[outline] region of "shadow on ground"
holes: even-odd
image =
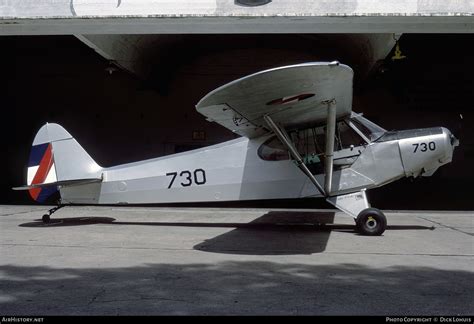
[[[272,211],[243,226],[193,246],[195,249],[208,252],[253,255],[311,254],[325,252],[331,232],[335,231],[355,234],[355,225],[334,224],[334,212],[278,212]],[[419,230],[434,229],[433,227],[417,226],[402,226],[389,226],[388,230]]]
[[[79,217],[57,218],[53,217],[50,222],[45,223],[40,219],[36,219],[35,221],[21,224],[17,226],[24,227],[59,227],[101,224],[118,225],[166,226],[175,227],[200,227],[204,228],[209,227],[220,228],[247,228],[263,230],[271,230],[282,229],[295,230],[328,231],[353,232],[355,229],[355,225],[339,224],[334,224],[334,212],[315,212],[297,211],[271,211],[256,219],[248,223],[224,222],[226,223],[212,222],[156,222],[136,221],[132,222],[126,221],[118,221],[114,218],[108,217],[99,217],[93,216]],[[435,230],[434,226],[429,227],[417,225],[388,225],[387,230]]]
[[[88,217],[54,218],[48,223],[44,223],[40,220],[19,225],[23,227],[40,227],[42,228],[102,224],[113,225],[165,226],[174,227],[223,228],[232,228],[230,231],[196,244],[193,248],[200,251],[229,254],[256,255],[287,255],[320,253],[325,251],[331,232],[335,231],[354,234],[354,225],[334,224],[334,212],[271,211],[248,223],[190,222],[129,222],[117,221],[113,218],[107,217]],[[433,230],[434,227],[411,225],[393,225],[388,227],[388,230]]]
[[[142,266],[123,268],[87,268],[77,269],[5,265],[0,267],[0,308],[5,314],[38,315],[215,315],[221,314],[312,315],[408,315],[412,314],[449,315],[472,314],[474,295],[474,277],[472,272],[421,267],[396,266],[380,268],[372,268],[355,264],[313,265],[294,263],[278,263],[262,261],[228,261],[222,262],[183,264],[146,264]]]
[[[51,227],[77,226],[87,225],[104,224],[108,224],[112,223],[116,219],[108,217],[74,217],[70,218],[52,218],[49,222],[45,223],[41,219],[37,219],[33,222],[24,223],[19,225],[21,227],[42,227],[46,228]]]
[[[353,226],[347,225],[338,225],[334,224],[334,212],[290,212],[270,211],[264,215],[248,223],[243,227],[237,227],[233,230],[198,244],[194,246],[194,249],[208,252],[253,255],[263,255],[306,254],[320,253],[325,250],[330,236],[331,230],[348,231],[353,231]]]

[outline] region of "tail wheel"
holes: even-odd
[[[358,232],[363,235],[372,236],[378,236],[382,234],[385,230],[387,225],[387,221],[385,215],[379,210],[375,208],[368,208],[361,211],[358,216],[356,220],[356,227]]]
[[[44,223],[49,223],[50,221],[50,215],[48,214],[44,214],[42,217],[43,224]]]

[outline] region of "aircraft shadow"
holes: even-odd
[[[105,224],[109,224],[115,221],[115,218],[105,217],[75,217],[71,218],[52,218],[49,223],[44,223],[41,219],[37,219],[33,222],[24,223],[19,225],[21,227],[54,227],[77,226],[88,225]]]
[[[197,244],[192,248],[202,251],[215,253],[253,255],[281,255],[312,254],[324,252],[332,231],[354,233],[354,225],[340,224],[334,224],[334,212],[271,211],[248,223],[184,222],[136,222],[118,221],[110,217],[84,217],[62,218],[52,218],[49,223],[44,223],[39,219],[28,223],[20,224],[21,227],[36,227],[40,228],[91,225],[103,224],[112,225],[123,225],[160,226],[179,227],[216,228],[231,228],[232,230]],[[392,225],[387,227],[388,230],[433,230],[434,227],[407,225]]]
[[[231,231],[205,241],[194,246],[194,249],[208,252],[250,255],[280,255],[311,254],[324,252],[332,231],[354,233],[355,225],[334,224],[334,212],[300,212],[296,211],[288,212],[271,211],[242,227],[238,227]],[[434,227],[393,225],[386,227],[391,230],[425,229],[434,229]]]
[[[287,255],[320,253],[325,250],[330,234],[332,230],[345,231],[353,231],[353,226],[347,225],[338,225],[334,224],[334,212],[301,212],[297,211],[291,212],[271,211],[247,224],[245,227],[238,227],[233,230],[202,242],[194,246],[194,249],[207,252],[249,255]]]
[[[354,226],[350,225],[334,224],[334,212],[329,212],[271,211],[248,223],[188,222],[136,222],[118,221],[110,217],[84,217],[62,218],[52,218],[49,223],[43,223],[41,219],[19,225],[23,227],[33,227],[44,228],[102,224],[113,225],[130,225],[211,228],[229,228],[233,230],[215,237],[204,241],[194,246],[196,250],[219,253],[255,255],[307,254],[319,253],[325,250],[331,231],[340,231],[353,232]]]

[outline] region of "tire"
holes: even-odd
[[[50,216],[48,214],[44,214],[42,217],[43,224],[44,223],[49,223],[50,221]]]
[[[370,236],[380,236],[385,230],[387,225],[387,221],[385,215],[379,210],[375,208],[368,208],[361,211],[358,216],[356,220],[356,227],[358,232],[363,235]]]

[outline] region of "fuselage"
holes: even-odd
[[[290,160],[282,161],[265,161],[258,157],[257,150],[266,137],[255,139],[241,138],[205,148],[154,159],[102,169],[103,181],[99,183],[82,186],[76,186],[60,189],[63,202],[79,203],[114,204],[135,204],[241,200],[287,198],[295,198],[300,197],[306,178],[294,165]]]
[[[225,201],[267,199],[284,199],[322,196],[312,182],[297,168],[284,149],[279,146],[273,134],[251,139],[245,137],[208,147],[178,154],[97,170],[103,180],[101,182],[60,188],[62,203],[89,204],[146,204]],[[438,167],[451,161],[454,148],[457,144],[450,131],[442,127],[395,132],[384,131],[380,134],[365,134],[361,126],[357,127],[356,123],[364,122],[371,123],[358,116],[357,120],[349,119],[341,122],[338,142],[334,154],[334,169],[331,195],[338,195],[381,186],[405,176],[431,175]],[[322,171],[323,155],[318,146],[318,137],[321,130],[313,127],[310,131],[296,131],[291,133],[307,165],[320,183],[324,183],[324,175]],[[349,128],[361,137],[343,139]],[[312,139],[304,134],[314,134]],[[355,142],[349,145],[350,140]]]

